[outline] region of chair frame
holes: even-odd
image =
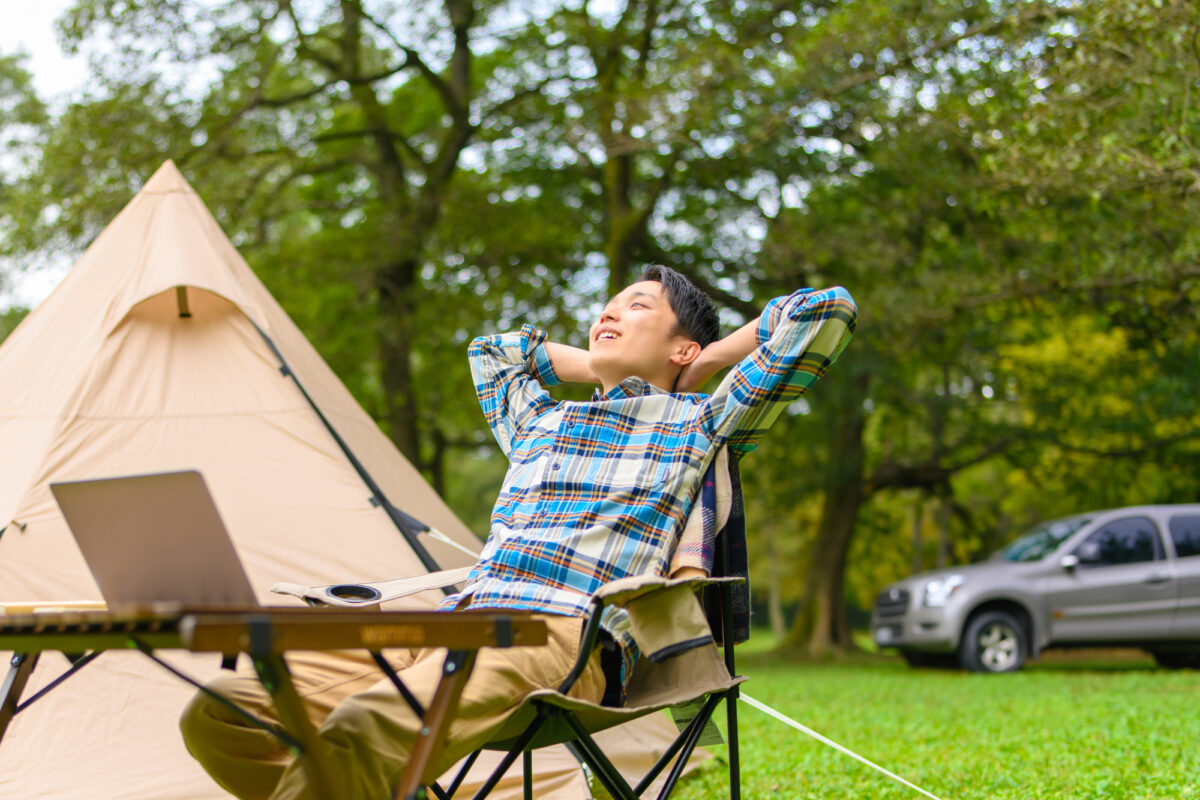
[[[557,690],[529,700],[535,716],[519,734],[487,744],[468,756],[445,789],[435,781],[424,788],[439,800],[452,800],[483,750],[506,751],[502,759],[472,798],[482,800],[490,794],[519,756],[523,759],[524,798],[532,800],[532,750],[562,742],[616,800],[638,800],[669,765],[671,770],[656,798],[666,800],[674,790],[705,729],[723,700],[726,708],[730,800],[740,800],[740,761],[736,702],[743,677],[736,674],[733,599],[734,584],[743,578],[729,577],[733,564],[730,536],[724,528],[715,536],[712,578],[666,582],[674,585],[695,583],[704,586],[701,603],[711,639],[702,640],[706,646],[719,641],[729,683],[723,688],[699,692],[695,699],[706,698],[702,706],[649,771],[632,788],[572,710],[548,701],[567,694],[583,673],[600,637],[607,585],[594,595],[583,632],[576,664]],[[466,581],[470,568],[458,568],[417,577],[369,584],[343,584],[312,588],[288,583],[276,584],[273,591],[303,599],[307,604],[363,607]],[[402,694],[407,694],[381,654],[371,654]],[[554,734],[534,744],[535,736],[550,722],[560,723]],[[736,477],[736,462],[730,461],[730,470]],[[564,725],[572,734],[564,735]]]
[[[488,796],[520,755],[523,759],[524,799],[532,800],[532,740],[545,724],[556,718],[570,727],[575,737],[563,742],[576,758],[587,767],[615,800],[638,800],[670,764],[671,769],[657,799],[667,800],[677,784],[703,732],[723,700],[726,708],[730,800],[740,800],[740,780],[737,706],[740,685],[710,693],[700,710],[642,779],[632,788],[572,711],[537,699],[531,701],[536,711],[535,718],[509,746],[486,745],[483,749],[507,749],[506,754],[472,799],[482,800]],[[732,601],[732,585],[726,581],[705,588],[719,593],[717,619],[710,619],[710,628],[720,629],[724,664],[730,676],[737,678],[734,648]],[[558,694],[566,694],[581,676],[598,641],[604,607],[599,597],[594,600],[583,632],[579,657],[571,672],[558,689]],[[467,758],[446,789],[435,783],[428,786],[429,791],[440,800],[452,800],[481,751],[476,751]],[[714,574],[720,574],[730,562],[728,536],[720,535]]]

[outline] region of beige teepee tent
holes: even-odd
[[[398,507],[471,550],[480,544],[378,429],[246,265],[173,163],[167,162],[98,238],[52,295],[26,318],[0,349],[0,605],[101,599],[47,488],[55,481],[184,469],[201,470],[262,601],[280,603],[265,590],[279,580],[310,583],[397,578],[429,571],[416,550],[444,568],[471,562],[459,549],[425,535],[405,537],[388,506]],[[192,690],[135,652],[107,652],[15,718],[0,747],[0,797],[106,800],[226,797],[187,755],[178,734],[176,717]],[[575,762],[561,749],[540,755],[538,797],[587,797],[586,785]],[[608,738],[628,742],[629,761],[646,760],[667,740],[660,720]],[[203,680],[217,672],[217,658],[170,652],[167,659]],[[66,669],[62,655],[46,653],[37,667],[26,696]],[[412,602],[430,605],[433,595]]]

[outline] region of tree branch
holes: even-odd
[[[912,464],[889,462],[878,466],[864,482],[864,494],[869,495],[884,489],[919,488],[933,490],[945,484],[954,474],[1005,452],[1013,445],[1034,435],[1032,431],[1017,431],[992,442],[974,455],[953,463],[945,464],[939,459]]]
[[[273,98],[262,96],[257,97],[248,108],[260,107],[281,108],[313,97],[342,83],[352,86],[372,83],[392,76],[404,70],[407,66],[403,64],[396,67],[380,72],[369,75],[357,76],[340,76],[306,90],[290,95]]]
[[[1200,440],[1200,430],[1194,430],[1170,436],[1147,440],[1142,447],[1117,449],[1105,449],[1069,444],[1057,437],[1050,438],[1057,446],[1069,452],[1107,458],[1139,458],[1153,452],[1159,451],[1180,443],[1195,440]]]
[[[412,66],[434,89],[442,99],[448,111],[453,115],[458,111],[459,103],[454,92],[446,81],[426,64],[418,52],[403,43],[382,23],[362,9],[360,3],[359,10],[363,19],[386,36],[389,41],[406,57],[401,69]]]
[[[912,321],[924,323],[940,323],[972,310],[991,305],[1016,300],[1032,299],[1052,294],[1087,294],[1110,289],[1123,289],[1135,286],[1151,286],[1159,281],[1175,287],[1181,279],[1200,277],[1200,266],[1180,269],[1168,276],[1139,275],[1117,276],[1096,279],[1088,282],[1072,283],[1064,281],[1054,281],[1038,286],[1021,286],[965,298],[952,304],[943,311],[924,314]]]
[[[712,283],[705,277],[689,266],[682,264],[673,258],[655,242],[647,240],[646,245],[653,257],[653,261],[669,267],[686,276],[699,288],[706,294],[724,305],[737,311],[748,319],[753,319],[759,316],[762,310],[755,302],[745,300],[732,293],[718,287]]]
[[[503,113],[509,108],[528,97],[540,94],[545,87],[558,80],[569,79],[569,74],[548,76],[533,85],[515,92],[510,96],[498,102],[481,114],[481,122],[490,120]]]

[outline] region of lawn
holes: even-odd
[[[1150,659],[1133,652],[1080,656],[1054,654],[1016,674],[995,676],[909,668],[898,659],[867,655],[838,662],[816,663],[774,655],[759,645],[739,654],[739,671],[750,677],[744,692],[946,800],[1062,798],[1098,800],[1113,798],[1200,798],[1200,674],[1157,669]],[[739,704],[743,796],[748,798],[918,798],[923,796],[744,704]],[[723,764],[711,764],[676,790],[678,800],[709,800],[727,796]]]

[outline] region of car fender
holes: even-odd
[[[1044,607],[1035,594],[1010,585],[985,589],[972,597],[960,619],[958,636],[960,643],[964,631],[971,618],[982,611],[992,608],[1000,609],[1015,607],[1023,617],[1029,629],[1031,655],[1035,655],[1048,644],[1048,627]]]

